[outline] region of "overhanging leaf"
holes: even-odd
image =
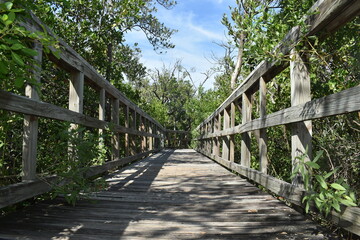
[[[310,161],[304,163],[306,164],[306,165],[314,169],[319,169],[320,167],[317,163]]]
[[[11,52],[11,55],[14,62],[21,66],[24,66],[25,64],[21,57],[17,54],[15,52]]]
[[[342,186],[341,185],[336,183],[332,183],[331,186],[333,188],[337,190],[346,191],[346,189]]]

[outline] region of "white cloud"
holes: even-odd
[[[195,68],[196,72],[192,74],[192,77],[197,84],[203,81],[204,77],[201,73],[205,72],[213,66],[207,59],[214,53],[220,57],[223,53],[223,49],[213,42],[218,42],[225,41],[224,33],[226,29],[220,24],[222,13],[220,8],[218,14],[208,14],[214,12],[216,8],[209,10],[199,11],[195,8],[201,8],[212,5],[221,4],[223,0],[210,0],[206,3],[201,1],[201,5],[198,1],[186,0],[182,0],[174,9],[170,10],[159,9],[157,16],[160,21],[164,22],[167,27],[179,30],[173,36],[171,40],[176,46],[174,49],[169,49],[166,54],[158,54],[154,52],[152,47],[148,42],[145,35],[140,31],[133,31],[125,36],[129,44],[137,42],[142,50],[142,55],[141,60],[147,68],[161,68],[164,64],[167,66],[174,63],[178,59],[182,60],[182,65],[188,69]],[[213,79],[209,79],[205,87],[212,88]],[[222,8],[228,7],[224,3]]]

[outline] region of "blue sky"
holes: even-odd
[[[126,35],[127,41],[130,45],[137,42],[142,50],[141,62],[149,69],[160,68],[165,64],[167,66],[174,63],[178,59],[182,60],[182,65],[189,70],[194,68],[196,71],[192,73],[192,77],[196,85],[203,81],[205,76],[200,73],[205,72],[213,66],[211,59],[212,53],[219,57],[224,56],[224,50],[213,42],[226,42],[226,28],[221,24],[221,20],[224,13],[229,13],[228,4],[234,4],[234,1],[218,0],[178,0],[178,4],[171,10],[166,10],[159,6],[159,10],[156,15],[167,27],[179,30],[172,36],[172,41],[176,48],[167,50],[167,53],[161,54],[156,53],[148,42],[144,34],[140,31],[134,31]],[[213,84],[213,77],[206,82],[204,86],[207,89],[212,88]]]

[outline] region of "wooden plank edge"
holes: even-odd
[[[214,155],[206,152],[196,148],[196,151],[213,160],[217,162],[221,165],[255,182],[259,184],[278,196],[283,197],[293,204],[302,208],[303,208],[302,201],[303,196],[306,194],[305,190],[286,182],[256,170],[244,167],[239,164],[235,163]],[[347,207],[342,204],[340,213],[333,210],[329,214],[332,221],[338,226],[360,236],[360,207]]]
[[[39,195],[43,194],[50,191],[54,188],[55,184],[62,185],[67,183],[61,180],[59,176],[49,176],[47,177],[39,178],[35,180],[21,182],[13,184],[0,188],[0,209],[14,204]],[[132,162],[146,157],[153,153],[160,151],[162,149],[158,149],[123,158],[108,162],[103,165],[99,166],[91,166],[87,172],[85,173],[85,177],[88,178],[105,172],[116,167],[123,166]]]

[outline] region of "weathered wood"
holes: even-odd
[[[150,151],[154,149],[153,141],[153,137],[149,137],[149,149]],[[152,135],[153,131],[153,126],[152,122],[149,122],[149,131]]]
[[[294,238],[305,239],[323,239],[324,235],[319,227],[273,197],[261,191],[244,180],[197,153],[190,150],[181,150],[173,152],[161,152],[138,163],[131,168],[125,168],[110,175],[108,179],[110,187],[107,191],[95,193],[90,197],[91,203],[85,200],[79,201],[75,208],[64,204],[60,199],[42,203],[36,206],[29,207],[22,212],[16,213],[0,219],[0,238],[19,239],[23,238],[46,239],[58,238],[87,239],[206,239],[290,239]],[[22,224],[13,224],[20,221]]]
[[[106,97],[106,93],[105,89],[101,88],[99,92],[99,114],[98,119],[101,121],[105,121],[105,111]],[[99,129],[99,145],[100,149],[103,149],[105,145],[104,139],[103,134],[104,136],[104,131],[103,129]]]
[[[268,161],[267,152],[267,137],[266,128],[264,128],[259,130],[259,138],[258,142],[259,148],[260,170],[261,172],[266,174],[267,172]],[[260,79],[259,90],[259,94],[260,114],[260,119],[262,119],[266,117],[266,93],[267,91],[265,79],[263,78]]]
[[[308,69],[303,60],[301,56],[293,49],[291,52],[290,71],[291,93],[291,105],[294,106],[311,101],[310,79],[310,75]],[[293,123],[292,126],[291,146],[292,152],[292,168],[294,169],[298,163],[297,157],[304,155],[304,161],[310,161],[312,153],[312,125],[311,121],[305,121],[303,122]],[[301,182],[300,177],[294,178],[294,183],[296,184]]]
[[[145,152],[146,150],[146,137],[142,136],[144,137],[141,137],[141,152]],[[139,130],[143,132],[145,132],[145,128],[144,119],[141,115],[140,117],[140,125]]]
[[[119,125],[119,99],[112,99],[111,102],[111,120],[113,124],[118,125]],[[120,138],[119,133],[113,133],[112,136],[112,160],[115,160],[119,158],[120,154],[119,150],[120,150],[119,144],[120,140]]]
[[[129,134],[127,133],[126,132],[124,136],[125,140],[124,138],[125,144],[125,156],[129,156],[130,154],[130,150],[129,152],[130,148],[129,145],[130,143]],[[130,107],[126,106],[124,107],[125,121],[125,127],[128,128],[129,128],[130,115],[129,108]]]
[[[57,176],[53,176],[40,179],[31,180],[14,184],[9,185],[4,187],[0,187],[0,209],[11,205],[25,200],[32,197],[42,194],[51,190],[52,184],[59,181]]]
[[[138,136],[134,135],[131,135],[130,138],[130,143],[131,141],[130,148],[130,155],[132,155],[136,154],[137,150],[136,152],[136,137]],[[132,119],[131,117],[132,121],[131,128],[135,130],[137,129],[137,114],[135,110],[133,111],[132,112]],[[155,133],[156,135],[156,132]]]
[[[222,158],[218,156],[212,155],[208,155],[204,152],[198,151],[212,159],[229,169],[265,187],[265,188],[278,195],[285,198],[292,203],[298,206],[302,207],[302,199],[306,192],[301,188],[295,185],[288,183],[266,174],[256,170],[249,168],[243,166],[236,163],[231,162]],[[360,235],[360,207],[348,207],[342,206],[342,210],[340,214],[334,210],[331,211],[330,215],[335,223],[337,223],[341,227],[355,234]]]
[[[24,182],[13,184],[4,187],[0,187],[0,209],[14,204],[36,196],[50,191],[57,185],[64,183],[60,177],[56,176],[49,176],[41,178]],[[99,166],[92,166],[86,171],[85,176],[90,177],[103,173],[116,167],[124,166],[132,162],[143,158],[161,149],[157,149],[152,151],[148,151],[140,154],[119,159],[113,161],[107,162],[103,165]]]
[[[73,72],[72,71],[71,76],[69,91],[69,110],[81,113],[83,112],[83,103],[84,83],[84,73],[82,72]]]
[[[2,109],[19,113],[31,115],[64,121],[71,122],[76,124],[80,124],[84,126],[105,129],[108,125],[108,123],[104,121],[78,113],[47,103],[33,100],[26,97],[21,96],[1,90],[0,91],[0,109]],[[136,135],[147,136],[160,137],[150,133],[145,133],[135,130],[121,126],[114,126],[112,130],[122,133],[127,133]]]
[[[222,158],[227,159],[229,159],[229,155],[230,141],[230,137],[228,136],[224,136],[222,142]],[[223,116],[223,129],[228,129],[230,126],[230,118],[229,113],[227,109],[224,109]],[[207,152],[209,153],[209,148]]]
[[[28,115],[24,115],[23,141],[22,150],[22,181],[34,180],[36,177],[37,147],[38,135],[38,119],[36,116]],[[42,45],[36,41],[33,48],[38,54],[34,58],[35,63],[33,67],[33,71],[32,73],[35,81],[39,83],[41,78],[42,49]],[[35,86],[31,85],[27,85],[25,89],[25,95],[30,98],[38,101],[40,100],[39,96],[38,91],[41,91]]]
[[[251,153],[250,154],[251,146],[251,133],[249,132],[244,132],[243,134],[242,132],[241,147],[241,165],[246,167],[250,167]],[[251,121],[251,114],[252,108],[251,97],[248,93],[244,93],[242,96],[242,124],[246,124],[247,122]]]
[[[227,135],[237,134],[241,133],[280,125],[284,125],[303,121],[310,120],[348,113],[360,111],[360,86],[356,86],[338,93],[333,94],[301,104],[284,109],[268,115],[261,119],[256,119],[242,125],[237,126],[231,129],[220,131],[217,133],[204,135],[203,138],[219,137]]]
[[[235,136],[233,135],[231,136],[229,136],[230,145],[229,148],[229,160],[233,162],[234,162],[235,158]],[[235,126],[235,114],[236,110],[235,107],[235,103],[233,103],[231,104],[230,115],[230,128],[236,127]]]

